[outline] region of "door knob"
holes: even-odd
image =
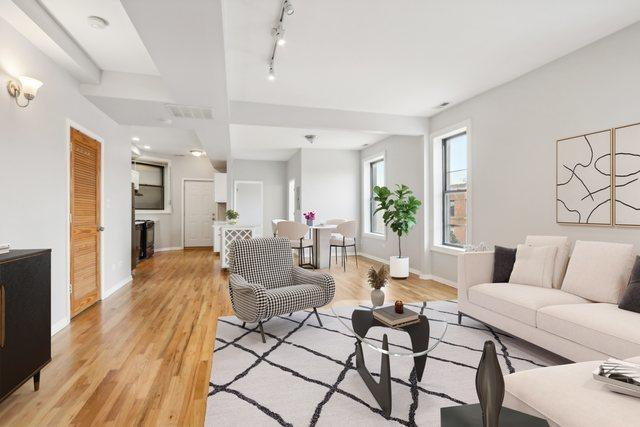
[[[97,231],[101,232],[105,230],[106,229],[102,226],[99,226],[97,229]]]

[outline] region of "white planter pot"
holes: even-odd
[[[409,277],[409,257],[405,257],[401,258],[395,256],[390,258],[390,277],[398,279],[404,279]]]

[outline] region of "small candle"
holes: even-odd
[[[403,303],[401,300],[397,300],[395,303],[395,312],[399,314],[402,314],[404,310],[403,307]]]

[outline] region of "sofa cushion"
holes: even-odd
[[[525,244],[527,246],[553,246],[557,247],[554,265],[553,280],[553,288],[560,289],[569,258],[570,249],[571,245],[568,237],[564,236],[545,236],[531,235],[526,237]]]
[[[522,371],[505,376],[505,406],[521,408],[520,402],[534,410],[556,425],[567,427],[583,427],[598,426],[619,427],[633,425],[633,420],[637,419],[640,402],[637,398],[612,392],[592,378],[592,372],[600,365],[599,361],[587,362]]]
[[[621,298],[619,305],[621,309],[640,313],[640,256],[636,257],[636,258],[628,284]]]
[[[538,311],[537,320],[537,327],[553,334],[617,358],[625,358],[640,355],[640,314],[620,309],[614,304],[600,303],[591,303],[576,305],[558,305],[543,307]]]
[[[561,288],[562,290],[596,302],[617,304],[628,281],[634,260],[633,245],[627,244],[600,242],[577,241]]]
[[[552,288],[554,268],[557,247],[553,246],[545,246],[537,247],[522,245],[518,245],[516,255],[516,259],[512,273],[509,279],[509,283],[515,283],[548,288]]]
[[[580,297],[555,289],[508,283],[492,283],[472,286],[468,291],[469,299],[472,303],[535,327],[537,310],[548,305],[588,303],[588,301]]]

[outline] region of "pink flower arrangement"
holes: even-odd
[[[314,221],[316,217],[316,213],[314,211],[311,211],[303,213],[304,218],[308,221]]]

